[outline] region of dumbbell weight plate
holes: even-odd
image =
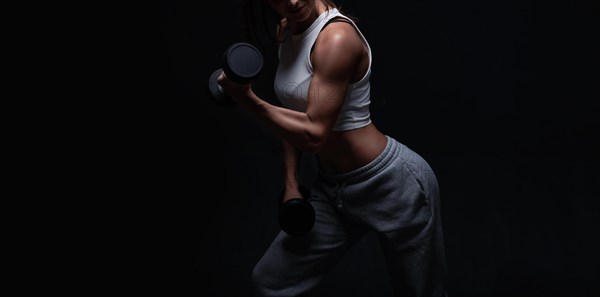
[[[301,187],[301,191],[303,198],[292,198],[280,204],[279,213],[279,224],[283,231],[289,235],[294,236],[298,236],[306,234],[311,230],[315,223],[316,215],[313,207],[307,199],[310,197],[310,193],[305,188]],[[283,198],[283,192],[281,196]]]
[[[251,44],[244,42],[239,42],[233,44],[227,48],[222,57],[223,72],[232,80],[239,83],[249,83],[259,75],[263,67],[263,57],[259,50]]]
[[[299,236],[305,234],[311,230],[315,221],[315,214],[314,209],[310,203],[302,198],[293,198],[286,201],[281,207],[279,214],[279,223],[284,232],[293,236]]]

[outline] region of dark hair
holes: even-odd
[[[280,24],[281,19],[272,7],[264,0],[242,0],[242,14],[245,37],[248,41],[260,47],[272,45],[277,42],[277,34],[276,29],[278,24]],[[328,9],[336,8],[345,15],[356,21],[358,19],[345,12],[343,12],[341,6],[336,5],[332,0],[314,0],[317,1],[322,1]]]

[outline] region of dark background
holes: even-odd
[[[430,162],[439,179],[449,271],[447,291],[450,297],[517,296],[600,296],[598,239],[600,192],[599,124],[598,25],[600,16],[589,1],[336,1],[346,11],[355,16],[373,51],[372,80],[372,119],[379,129],[417,151]],[[108,189],[118,189],[124,200],[115,199],[115,217],[126,223],[116,226],[108,258],[117,259],[106,282],[127,286],[125,292],[163,292],[169,296],[247,296],[252,268],[279,230],[276,219],[278,194],[282,186],[279,140],[242,109],[215,106],[206,95],[207,77],[219,66],[219,57],[228,45],[244,39],[238,1],[152,1],[140,6],[123,19],[130,20],[112,49],[120,63],[113,73],[120,91],[104,103],[107,143],[104,156],[111,166],[111,176],[104,181]],[[345,256],[321,285],[321,296],[391,296],[390,286],[376,242],[370,234]],[[265,70],[254,84],[256,93],[275,103],[271,88],[274,68],[273,48],[267,47]],[[309,183],[316,169],[310,154],[303,161],[303,182]]]

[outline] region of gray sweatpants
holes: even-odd
[[[281,231],[254,268],[252,275],[255,296],[289,297],[294,296],[309,296],[324,276],[341,258],[347,250],[369,230],[375,231],[380,241],[395,295],[405,297],[444,297],[444,282],[446,274],[446,263],[440,214],[439,190],[436,176],[426,161],[416,153],[390,136],[385,136],[389,139],[385,150],[374,160],[361,168],[338,175],[330,175],[319,171],[313,183],[309,200],[316,212],[316,223],[308,234],[298,237],[292,237]]]

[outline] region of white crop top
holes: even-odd
[[[358,81],[350,85],[338,118],[332,130],[337,132],[359,128],[371,123],[369,107],[370,103],[370,85],[369,78],[371,71],[371,50],[366,39],[352,20],[342,14],[337,9],[333,8],[321,14],[311,25],[308,29],[301,33],[293,35],[288,29],[284,40],[279,46],[279,61],[274,82],[274,92],[284,107],[298,111],[305,112],[307,107],[307,100],[308,90],[313,71],[312,65],[310,60],[311,50],[319,34],[328,21],[336,17],[343,17],[353,24],[368,48],[369,64],[368,69],[363,77]]]

